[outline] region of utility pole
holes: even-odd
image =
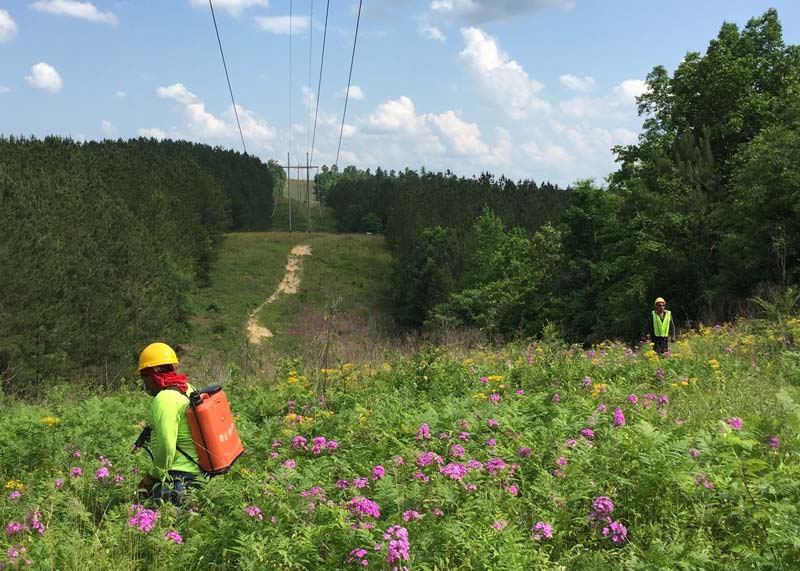
[[[307,212],[307,233],[311,233],[311,217],[310,194],[310,173],[309,154],[307,151],[306,176],[306,190]]]
[[[290,157],[287,151],[287,186],[288,208],[288,229],[291,234],[292,231],[292,215],[291,192],[291,172]]]

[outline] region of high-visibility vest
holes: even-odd
[[[659,337],[665,337],[669,336],[670,325],[671,317],[671,312],[666,309],[663,321],[661,319],[658,315],[656,311],[652,311],[653,319],[653,324],[654,336]]]

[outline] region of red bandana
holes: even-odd
[[[188,388],[188,384],[187,377],[174,371],[158,372],[153,371],[149,374],[161,390],[173,387],[176,388],[185,394]]]

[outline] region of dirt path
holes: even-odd
[[[257,345],[265,338],[274,336],[272,332],[266,328],[258,324],[257,317],[261,310],[268,304],[272,303],[282,294],[293,294],[297,293],[300,283],[300,279],[297,274],[300,267],[300,257],[311,255],[311,249],[310,245],[299,245],[292,248],[287,260],[286,271],[283,279],[271,296],[256,308],[249,316],[247,327],[249,343]]]

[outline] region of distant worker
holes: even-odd
[[[150,423],[133,448],[144,447],[149,439],[150,445],[147,449],[153,461],[153,470],[139,482],[137,489],[144,490],[155,500],[180,505],[185,498],[185,492],[200,485],[206,480],[198,463],[198,457],[186,415],[189,400],[188,395],[195,389],[187,382],[187,377],[174,371],[179,362],[175,351],[167,344],[157,342],[149,345],[141,352],[137,372],[143,381],[145,390],[153,397],[150,413]]]
[[[653,350],[661,356],[669,351],[669,341],[675,342],[676,332],[675,324],[671,316],[671,312],[666,309],[666,301],[661,297],[657,297],[654,303],[655,307],[645,326],[645,330],[653,345]]]

